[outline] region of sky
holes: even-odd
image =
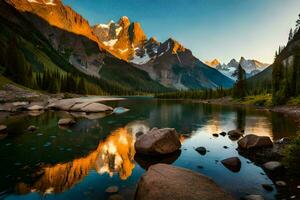
[[[143,29],[149,38],[153,36],[162,42],[171,37],[177,40],[187,48],[192,50],[193,54],[202,61],[211,60],[216,58],[222,62],[228,63],[232,58],[239,60],[241,56],[250,59],[256,59],[263,62],[272,63],[274,59],[275,52],[280,45],[285,45],[287,41],[289,30],[295,27],[295,23],[300,12],[300,0],[62,0],[65,4],[70,6],[88,20],[91,25],[102,23],[106,23],[111,20],[118,21],[121,16],[128,16],[131,21],[140,22]]]

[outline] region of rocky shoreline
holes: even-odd
[[[135,148],[137,155],[143,155],[142,160],[146,159],[150,160],[158,158],[165,158],[159,161],[148,164],[146,168],[146,172],[140,179],[136,192],[136,200],[150,199],[153,197],[159,199],[234,199],[230,195],[226,193],[210,179],[198,173],[186,169],[180,168],[168,164],[159,164],[167,160],[168,155],[173,156],[175,152],[179,151],[181,147],[179,138],[180,136],[175,129],[168,128],[162,129],[154,128],[146,133],[138,136],[137,140],[135,144]],[[265,136],[250,135],[246,135],[243,130],[232,130],[227,133],[223,132],[218,135],[227,135],[229,139],[234,138],[238,145],[237,152],[242,156],[248,159],[256,165],[262,168],[274,184],[262,184],[261,187],[268,191],[272,191],[276,188],[278,192],[275,199],[297,199],[299,196],[299,179],[292,177],[288,174],[287,169],[282,160],[284,156],[284,150],[292,141],[287,138],[283,138],[277,141],[272,142],[270,138]],[[242,163],[238,157],[230,157],[221,161],[221,162],[227,169],[235,173],[240,171]],[[250,200],[264,200],[263,196],[255,194],[249,194],[241,199]],[[199,147],[194,150],[203,156],[207,151],[205,147]],[[206,193],[208,187],[213,192]],[[177,187],[179,182],[181,187]],[[190,185],[191,181],[195,184]]]

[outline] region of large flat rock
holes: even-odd
[[[64,99],[58,100],[51,102],[48,106],[48,108],[53,109],[68,111],[81,112],[98,112],[111,111],[114,109],[110,107],[100,103],[101,102],[106,101],[119,100],[123,100],[120,98],[72,98],[70,99]]]
[[[135,199],[138,200],[233,200],[232,196],[228,194],[221,188],[212,180],[205,176],[187,169],[180,168],[173,166],[165,164],[157,164],[150,167],[146,173],[142,176],[138,184]]]

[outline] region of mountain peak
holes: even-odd
[[[128,17],[126,16],[122,16],[119,21],[118,24],[122,27],[128,27],[131,23]]]
[[[205,61],[205,65],[206,64],[211,67],[215,67],[214,68],[221,64],[218,59],[214,59],[211,61]]]
[[[176,40],[172,38],[170,38],[165,42],[167,43],[169,48],[167,48],[172,50],[172,54],[175,54],[179,52],[184,52],[186,50],[185,47]]]

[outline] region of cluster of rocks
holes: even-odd
[[[135,149],[138,155],[143,155],[144,159],[153,160],[158,160],[158,161],[146,166],[147,171],[140,179],[136,192],[136,200],[147,199],[221,199],[234,199],[225,192],[210,179],[198,173],[193,172],[189,170],[176,167],[164,163],[163,159],[161,164],[160,162],[158,158],[174,155],[174,152],[180,151],[181,146],[179,134],[177,133],[175,129],[168,128],[162,129],[154,128],[145,134],[139,134],[135,143]],[[250,134],[244,136],[244,131],[240,130],[232,130],[227,133],[223,132],[213,137],[215,137],[228,135],[229,139],[237,140],[238,148],[238,152],[243,155],[256,155],[262,152],[271,152],[272,156],[268,156],[268,159],[264,159],[260,166],[268,172],[274,172],[284,169],[284,166],[276,159],[272,160],[277,153],[280,145],[289,143],[287,139],[283,139],[274,143],[272,141],[269,137],[261,136]],[[228,169],[233,172],[239,172],[241,168],[242,163],[239,157],[229,157],[220,162]],[[265,199],[260,195],[248,195],[242,199],[251,200],[256,199],[261,200]],[[209,151],[204,147],[199,147],[195,149],[199,154],[204,156]],[[278,180],[274,183],[279,187],[284,187],[288,184],[283,180]],[[273,186],[269,184],[263,184],[261,185],[266,191],[270,191],[274,190]],[[254,157],[249,159],[256,162]]]
[[[176,200],[183,199],[199,199],[212,200],[217,199],[230,200],[234,199],[209,178],[193,171],[186,169],[175,167],[171,165],[158,163],[147,167],[147,171],[140,179],[136,192],[135,200],[150,200],[155,199],[159,200],[170,199]],[[166,158],[174,156],[181,148],[181,144],[179,135],[175,129],[169,128],[160,129],[154,128],[144,134],[139,134],[135,143],[135,148],[137,155],[141,155],[145,158],[151,160],[158,158]]]
[[[0,105],[0,111],[4,111],[13,112],[26,110],[29,111],[39,111],[49,109],[67,111],[77,112],[96,113],[109,111],[113,111],[113,107],[107,106],[99,102],[110,100],[111,99],[97,98],[71,98],[69,99],[51,99],[45,102],[19,102],[5,103]]]

